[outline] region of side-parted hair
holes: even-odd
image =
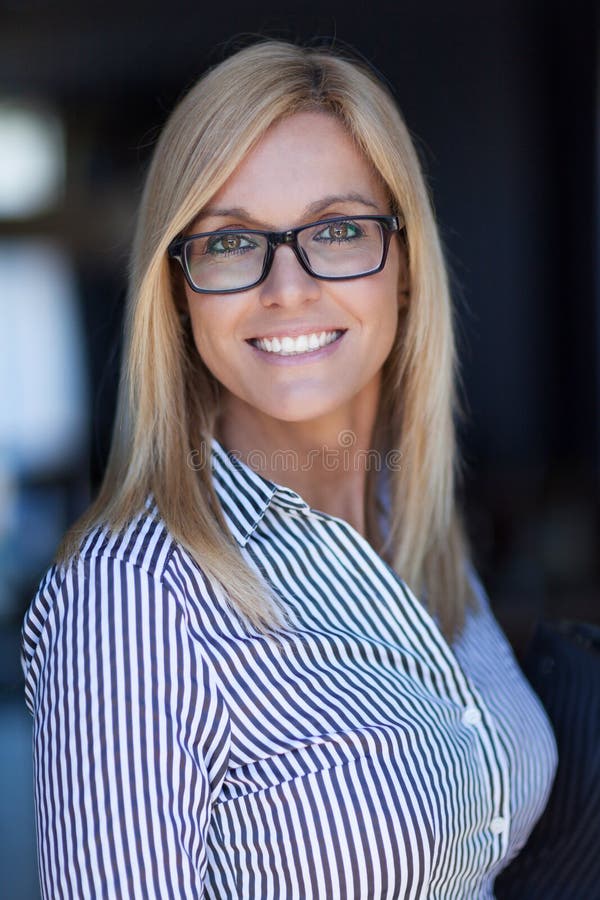
[[[192,556],[205,573],[223,585],[235,609],[264,633],[286,621],[266,583],[246,564],[226,526],[211,480],[209,450],[219,411],[219,385],[199,357],[183,309],[182,275],[167,258],[169,242],[186,230],[271,125],[298,112],[317,111],[333,116],[344,126],[388,190],[393,212],[404,215],[410,294],[401,308],[396,340],[384,368],[374,441],[383,449],[396,451],[402,464],[390,471],[391,528],[383,541],[377,527],[375,471],[367,472],[367,538],[424,602],[449,639],[461,629],[466,605],[473,601],[467,577],[468,547],[455,498],[457,459],[454,418],[457,412],[455,343],[447,275],[432,208],[416,151],[391,93],[365,65],[329,49],[303,47],[267,39],[239,51],[204,75],[173,111],[157,144],[144,189],[133,249],[126,320],[126,338],[116,420],[107,471],[97,499],[66,536],[57,556],[63,562],[76,553],[84,535],[101,523],[120,530],[141,512],[151,495],[170,533]],[[207,465],[190,465],[190,459],[207,459]]]

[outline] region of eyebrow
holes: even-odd
[[[329,207],[338,203],[357,203],[377,211],[380,206],[374,200],[355,192],[351,192],[341,195],[329,195],[307,205],[303,210],[302,218],[309,218],[319,214]],[[259,223],[248,211],[241,207],[222,208],[218,207],[206,207],[198,216],[196,221],[211,217],[235,218],[264,227],[265,223]],[[266,228],[270,230],[276,230],[274,226],[268,224]]]

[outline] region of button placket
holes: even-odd
[[[508,822],[506,818],[501,816],[497,816],[492,819],[490,823],[490,831],[495,835],[499,835],[507,831],[508,827]]]
[[[416,624],[407,613],[410,607],[416,621],[421,623],[423,630],[430,630],[433,646],[437,646],[440,656],[436,661],[435,667],[447,689],[441,695],[459,705],[462,722],[474,730],[481,775],[487,781],[488,791],[487,823],[481,821],[481,827],[490,829],[498,838],[493,855],[498,859],[505,855],[508,845],[510,810],[510,789],[509,762],[501,741],[492,713],[473,681],[467,676],[450,645],[439,639],[439,626],[427,610],[410,591],[406,585],[402,584],[403,604],[400,608],[393,607],[395,614],[399,616],[401,611],[408,620],[408,628],[402,623],[408,634]],[[363,545],[366,556],[373,558],[385,584],[399,577],[375,553],[372,547],[345,522],[314,510],[309,510],[310,515],[337,525],[344,531],[350,530],[356,542]],[[502,820],[503,826],[495,834],[489,825],[492,820],[497,821]],[[398,590],[393,583],[388,585],[391,595],[395,595]],[[424,658],[425,667],[429,664],[429,658]]]
[[[497,850],[499,859],[505,854],[508,847],[510,816],[510,784],[508,759],[500,741],[497,728],[491,712],[474,685],[469,685],[469,702],[463,708],[461,718],[463,725],[474,730],[482,744],[487,746],[485,754],[491,762],[492,758],[497,760],[490,785],[490,793],[491,806],[489,812],[488,829],[494,840],[498,839]]]
[[[462,716],[462,721],[465,726],[476,726],[480,724],[482,720],[482,713],[476,706],[467,706],[464,710]]]

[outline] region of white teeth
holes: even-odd
[[[264,351],[271,353],[277,353],[281,355],[290,355],[309,352],[320,348],[332,342],[341,335],[342,331],[334,331],[326,332],[324,331],[320,333],[314,333],[301,335],[295,338],[289,336],[285,336],[279,339],[275,337],[271,339],[267,338],[257,339],[252,342],[255,346]]]

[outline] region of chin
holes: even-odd
[[[268,410],[267,415],[281,422],[296,423],[309,422],[326,417],[329,411],[321,408],[309,409],[311,408],[297,408],[291,407],[288,409]]]

